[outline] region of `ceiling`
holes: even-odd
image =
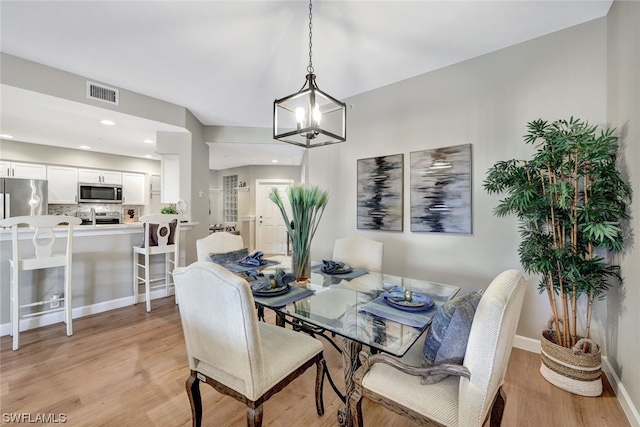
[[[271,127],[273,100],[295,92],[302,86],[308,63],[308,3],[304,0],[282,1],[0,1],[0,51],[188,108],[204,125]],[[342,99],[607,15],[613,0],[509,1],[342,1],[316,0],[313,5],[313,64],[320,89]],[[177,130],[172,126],[112,112],[2,85],[0,133],[13,135],[16,140],[75,148],[85,145],[96,151],[143,157],[153,153],[153,144],[142,143],[142,139],[154,139],[155,130]],[[251,164],[271,164],[274,158],[282,164],[300,164],[303,149],[278,142],[221,142],[215,143],[210,155],[211,170]],[[103,126],[95,120],[112,117],[117,126]]]

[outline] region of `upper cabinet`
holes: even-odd
[[[122,173],[115,171],[98,170],[92,169],[78,169],[78,181],[82,183],[91,183],[114,184],[122,184]]]
[[[47,168],[48,190],[48,204],[74,204],[78,203],[78,169],[73,167],[58,166],[50,165]]]
[[[124,172],[122,174],[123,204],[130,205],[145,205],[145,174]]]
[[[27,179],[47,179],[47,170],[46,165],[41,164],[37,164],[17,162],[13,162],[2,160],[0,163],[0,177],[26,178]]]

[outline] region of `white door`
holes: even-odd
[[[279,180],[275,181],[269,180],[256,180],[256,248],[262,251],[266,254],[286,254],[288,234],[282,215],[278,207],[268,198],[269,194],[273,188],[277,188],[287,210],[287,214],[291,217],[289,203],[284,190],[294,181],[288,181]]]

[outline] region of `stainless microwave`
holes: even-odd
[[[78,192],[79,196],[79,202],[84,203],[122,203],[122,185],[110,184],[80,183]]]

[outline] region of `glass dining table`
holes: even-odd
[[[353,270],[352,274],[332,275],[321,272],[320,265],[312,265],[312,274],[309,282],[300,286],[294,286],[285,294],[269,296],[254,295],[254,301],[261,310],[268,308],[275,311],[277,324],[283,326],[288,322],[293,328],[314,335],[321,335],[342,354],[345,385],[344,394],[339,391],[329,375],[328,380],[345,405],[338,413],[339,425],[348,425],[350,421],[346,400],[354,386],[352,377],[359,364],[358,355],[363,346],[369,347],[372,352],[382,352],[401,358],[418,339],[428,326],[438,307],[453,297],[460,287],[380,273]],[[389,295],[400,295],[406,291],[410,300],[411,294],[428,297],[418,300],[425,303],[415,306],[406,306],[390,299]],[[265,275],[274,274],[276,268],[290,270],[290,257],[276,256],[268,259],[279,261],[278,265],[267,267],[262,271]],[[331,336],[341,336],[341,345],[336,343]]]

